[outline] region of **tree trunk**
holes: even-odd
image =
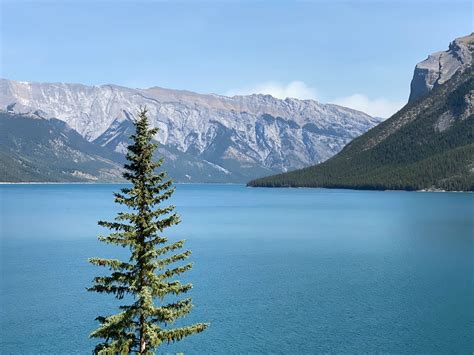
[[[146,345],[145,338],[143,333],[143,329],[145,321],[144,317],[142,314],[140,317],[140,349],[139,353],[141,354],[145,354],[146,349]]]

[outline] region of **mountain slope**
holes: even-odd
[[[334,105],[323,105],[313,100],[277,99],[268,95],[256,95],[228,97],[217,95],[202,95],[191,92],[158,88],[134,89],[112,85],[90,86],[76,84],[32,83],[2,79],[0,83],[0,109],[13,113],[32,114],[45,118],[54,118],[64,121],[88,141],[105,149],[110,153],[124,153],[133,115],[143,106],[147,106],[152,125],[161,128],[156,138],[168,155],[177,159],[170,163],[170,174],[176,181],[207,182],[243,182],[253,178],[295,169],[324,161],[338,152],[347,143],[381,121],[361,112]]]
[[[120,181],[122,172],[121,165],[114,161],[108,152],[87,141],[64,122],[53,119],[47,120],[32,116],[17,115],[0,112],[0,173],[0,181],[5,182],[64,182],[69,181],[76,182],[99,181]]]
[[[351,142],[338,154],[324,163],[311,167],[287,173],[260,179],[249,182],[249,186],[266,186],[270,187],[287,186],[369,189],[399,189],[410,190],[433,189],[474,191],[474,83],[472,65],[459,71],[443,84],[437,85],[425,96],[408,104],[392,117]]]

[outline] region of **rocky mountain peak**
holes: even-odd
[[[427,59],[417,64],[415,68],[413,78],[411,82],[411,89],[409,98],[409,102],[414,101],[425,95],[435,87],[444,83],[452,77],[457,71],[466,69],[472,65],[474,46],[474,32],[469,35],[458,38],[451,42],[447,51],[441,51],[429,55]]]

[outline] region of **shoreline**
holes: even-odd
[[[474,193],[474,191],[454,191],[422,189],[423,190],[389,190],[391,189],[383,190],[361,189],[338,188],[310,187],[259,187],[249,186],[244,183],[235,183],[213,182],[177,182],[173,185],[225,185],[242,186],[254,189],[287,189],[306,190],[304,189],[313,190],[334,190],[357,191],[391,192],[436,193]],[[0,182],[0,186],[7,186],[11,185],[15,186],[22,185],[126,185],[131,183],[123,182]]]
[[[126,185],[132,183],[124,182],[0,182],[0,186],[3,185]],[[236,183],[214,182],[173,182],[174,185],[245,185],[245,183]]]

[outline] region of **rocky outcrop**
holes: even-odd
[[[424,96],[435,87],[444,83],[448,80],[458,71],[462,71],[472,65],[474,45],[474,33],[467,36],[458,38],[451,42],[448,50],[439,52],[429,55],[427,59],[417,64],[415,68],[410,91],[409,102],[414,101]]]

